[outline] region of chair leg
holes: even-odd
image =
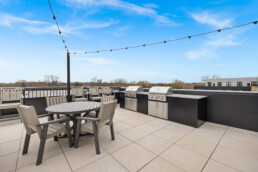
[[[81,124],[81,120],[78,120],[77,123],[77,127],[76,131],[75,142],[74,147],[77,148],[78,146],[79,139],[80,133]]]
[[[50,121],[54,120],[54,116],[52,115],[49,116],[49,121]],[[58,137],[56,136],[54,136],[54,141],[58,141]]]
[[[110,125],[111,137],[112,140],[115,140],[114,131],[113,125],[114,124]]]
[[[23,149],[22,155],[27,154],[30,140],[30,135],[26,133],[24,144]]]
[[[96,110],[96,116],[95,114],[96,118],[98,118],[100,110]]]
[[[97,126],[95,121],[92,121],[93,126],[94,136],[95,144],[96,154],[100,154],[100,150],[98,137],[98,133]]]
[[[43,129],[42,133],[41,134],[40,143],[38,152],[36,166],[37,164],[37,166],[41,164],[42,162],[44,151],[46,141],[48,126],[44,126]]]
[[[72,138],[70,124],[69,126],[69,121],[66,121],[65,128],[66,128],[66,132],[68,139],[70,149],[73,145],[73,141]]]
[[[56,136],[54,136],[54,141],[58,141],[58,137]]]

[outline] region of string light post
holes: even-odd
[[[71,53],[67,52],[67,91],[68,99],[69,103],[71,100],[71,96],[70,89],[71,91],[70,78],[70,54]]]
[[[60,27],[58,23],[52,7],[50,1],[51,0],[48,0],[48,3],[53,16],[53,20],[55,21],[58,31],[58,33],[60,36],[65,48],[67,51],[67,98],[68,102],[71,102],[71,94],[70,89],[71,91],[70,78],[70,53],[67,46],[63,36],[62,37],[62,33]]]

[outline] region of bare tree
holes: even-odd
[[[91,82],[96,83],[98,79],[97,77],[93,77],[91,80]]]
[[[147,81],[140,81],[136,84],[145,88],[149,87],[149,82]]]
[[[45,82],[49,84],[47,85],[57,86],[59,81],[59,76],[55,75],[45,75]]]
[[[203,75],[201,81],[204,82],[208,79],[209,79],[209,75]]]
[[[220,76],[218,74],[214,74],[212,77],[212,79],[220,79]]]
[[[180,80],[176,79],[174,81],[173,79],[173,84],[183,84],[184,82]]]
[[[97,78],[98,77],[93,77],[91,80],[90,85],[92,86],[96,86],[98,82],[99,84],[99,80],[102,80]]]
[[[217,74],[213,74],[211,78],[209,75],[203,75],[201,81],[206,82],[206,80],[211,79],[220,79],[220,76]]]
[[[115,83],[116,86],[125,86],[127,82],[124,78],[117,78],[119,79],[115,79],[115,80],[111,82]]]
[[[97,83],[101,85],[102,83],[102,79],[97,79]]]
[[[44,81],[47,83],[50,83],[50,75],[45,75],[44,77]]]

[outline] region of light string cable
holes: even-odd
[[[132,46],[124,47],[121,48],[107,49],[93,51],[71,52],[70,54],[89,54],[95,53],[108,52],[123,50],[126,50],[136,48],[150,46],[160,44],[165,44],[169,42],[179,41],[180,40],[187,39],[191,39],[193,37],[197,37],[205,35],[210,34],[217,32],[220,33],[222,31],[226,30],[230,30],[245,26],[253,24],[257,25],[258,21],[254,21],[252,22],[246,23],[230,27],[228,27],[211,31],[198,34],[196,34],[188,36],[181,37],[173,39],[167,40],[156,42],[144,44]]]
[[[69,52],[69,51],[63,36],[59,25],[58,23],[55,15],[53,9],[51,5],[50,0],[48,0],[49,6],[51,10],[53,16],[53,20],[55,21],[58,31],[59,34],[63,43],[65,48],[67,51],[68,54]]]

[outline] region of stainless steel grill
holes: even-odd
[[[148,105],[148,114],[151,115],[161,118],[168,119],[168,110],[167,95],[169,95],[173,94],[173,91],[171,87],[160,87],[154,86],[156,87],[152,87],[149,91],[149,93],[148,100],[149,98]]]
[[[125,93],[125,109],[136,111],[137,111],[137,103],[136,94],[140,92],[143,92],[143,88],[140,86],[130,86],[126,88]]]
[[[173,94],[173,91],[171,87],[159,87],[156,86],[152,87],[149,91],[149,95],[148,99],[150,100],[161,101],[166,102],[166,96],[169,95]]]

